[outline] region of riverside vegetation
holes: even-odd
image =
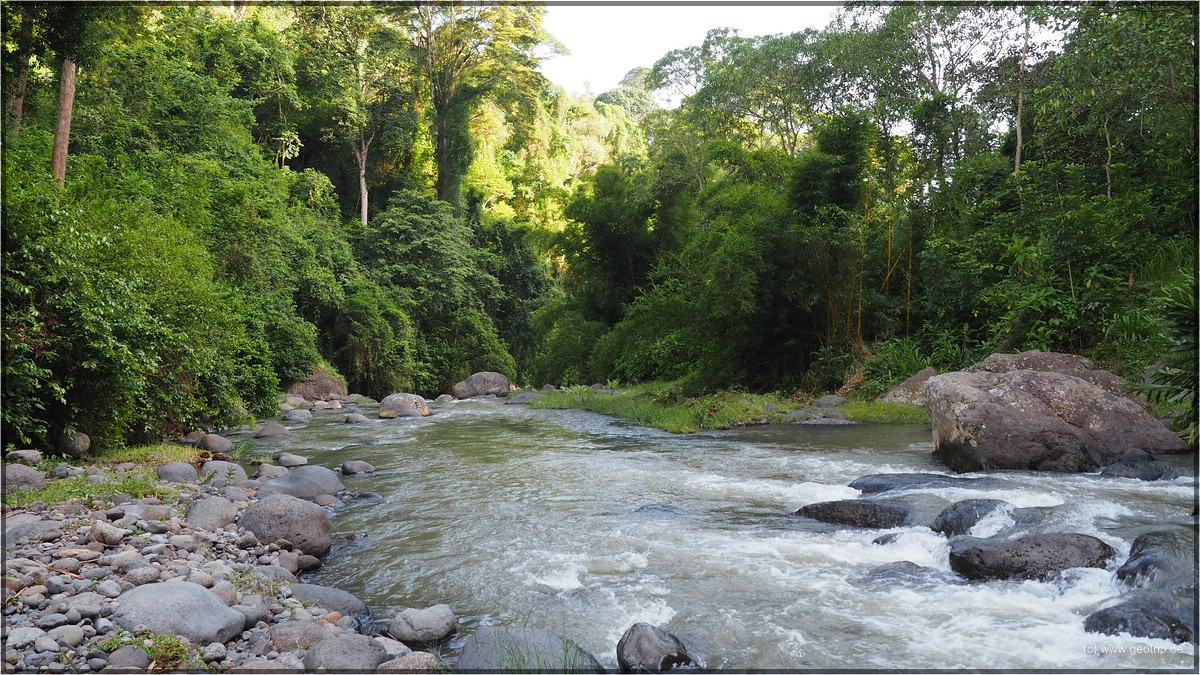
[[[100,450],[230,426],[273,412],[277,393],[317,372],[377,398],[399,390],[434,394],[475,371],[499,371],[519,383],[670,382],[682,398],[660,412],[679,430],[748,423],[830,390],[868,398],[926,366],[953,371],[992,353],[1035,349],[1081,354],[1139,384],[1195,443],[1196,7],[1171,3],[1052,5],[849,5],[826,28],[755,37],[715,28],[700,45],[671,51],[602,94],[569,95],[539,74],[539,61],[558,49],[536,5],[158,5],[35,2],[4,4],[3,420],[5,446],[50,448],[82,431]],[[617,397],[598,405],[646,406],[663,387],[648,384],[647,397]],[[748,392],[737,404],[712,395],[722,391]]]

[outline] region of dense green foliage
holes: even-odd
[[[475,370],[499,370],[521,383],[672,382],[686,395],[728,390],[876,393],[923,367],[955,369],[993,352],[1038,348],[1082,353],[1147,385],[1159,406],[1185,408],[1180,430],[1195,432],[1195,267],[1197,260],[1196,7],[1169,3],[1056,5],[852,4],[825,29],[756,38],[714,29],[701,45],[669,52],[651,68],[634,68],[614,90],[575,101],[538,74],[538,56],[555,49],[536,5],[287,5],[66,7],[64,3],[6,3],[4,21],[3,433],[6,444],[49,446],[64,431],[83,430],[107,446],[233,424],[273,411],[278,391],[324,367],[342,375],[352,390],[378,397],[401,389],[434,395]],[[66,177],[61,187],[49,168],[62,120],[71,121]],[[67,71],[76,72],[72,118],[58,103],[69,98]],[[662,93],[681,101],[672,110],[658,107]]]

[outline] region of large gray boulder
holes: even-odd
[[[506,626],[485,626],[465,639],[457,665],[457,670],[467,672],[473,671],[496,672],[508,671],[525,672],[586,672],[601,673],[605,671],[594,657],[574,641],[559,634],[544,630]]]
[[[965,537],[951,541],[949,560],[951,570],[970,580],[1045,579],[1065,569],[1081,567],[1103,568],[1116,554],[1113,548],[1095,537],[1081,534],[1050,533],[1029,535],[1011,540],[988,540]]]
[[[209,433],[202,436],[199,441],[198,445],[203,449],[213,453],[227,453],[233,450],[233,442],[229,439],[217,434]]]
[[[619,669],[624,673],[638,672],[659,673],[669,672],[678,668],[694,666],[695,662],[679,638],[655,626],[644,623],[636,623],[621,636],[617,646],[617,654]]]
[[[294,596],[302,601],[320,606],[331,611],[337,611],[343,615],[352,617],[364,624],[369,620],[370,616],[369,608],[362,600],[350,593],[336,588],[314,584],[292,583],[290,587]]]
[[[1021,370],[1041,372],[1050,372],[1068,375],[1081,379],[1115,395],[1126,397],[1129,393],[1123,378],[1111,372],[1096,368],[1093,362],[1085,357],[1062,353],[1030,350],[1017,354],[994,353],[965,370],[971,372],[1004,373]]]
[[[267,422],[255,433],[254,438],[269,438],[282,437],[290,435],[290,430],[277,422]]]
[[[240,526],[254,533],[260,542],[271,543],[284,538],[305,553],[319,557],[327,554],[331,546],[330,523],[325,509],[313,503],[285,494],[272,494],[261,499],[246,510],[241,517]]]
[[[296,397],[308,401],[315,401],[319,400],[330,401],[347,396],[346,384],[340,376],[317,364],[310,376],[305,380],[293,383],[287,390],[288,398]]]
[[[76,459],[81,459],[87,454],[91,447],[91,438],[85,433],[76,431],[71,433],[62,433],[55,439],[57,449],[69,456]]]
[[[212,591],[198,584],[190,583],[155,583],[135,587],[121,594],[116,600],[118,607],[112,618],[113,622],[132,633],[145,628],[159,634],[170,632],[186,638],[194,644],[205,645],[214,642],[223,643],[242,633],[245,619],[243,614],[230,608]]]
[[[394,393],[384,398],[380,403],[378,415],[381,418],[411,417],[428,416],[431,412],[425,399],[418,395],[406,393]]]
[[[1086,472],[1113,463],[1132,447],[1152,452],[1181,452],[1189,449],[1179,436],[1168,430],[1140,403],[1076,375],[1027,369],[998,371],[980,370],[957,372],[933,377],[926,382],[927,406],[933,429],[933,455],[951,469],[959,472],[1002,469]],[[1105,382],[1105,378],[1093,372],[1090,379]]]
[[[314,465],[306,465],[289,469],[287,473],[267,482],[259,488],[258,493],[259,497],[277,494],[282,494],[304,499],[310,499],[319,495],[332,495],[345,489],[339,478],[337,473],[325,467]]]
[[[204,462],[198,473],[201,481],[215,488],[221,488],[247,479],[248,477],[244,469],[237,463],[215,460]]]
[[[307,650],[302,663],[308,672],[374,672],[375,668],[388,659],[386,649],[368,636],[359,634],[345,634],[320,641]]]
[[[229,500],[220,496],[212,496],[207,498],[194,501],[189,504],[185,518],[188,525],[193,528],[213,532],[217,532],[236,521],[239,511],[237,507]]]
[[[451,636],[457,624],[457,618],[449,606],[444,604],[440,604],[428,608],[420,609],[407,608],[399,612],[390,623],[388,630],[392,637],[411,647],[418,647],[439,642]]]
[[[5,491],[10,491],[30,489],[40,489],[45,486],[46,476],[42,471],[20,464],[5,464],[0,470]]]
[[[919,371],[902,382],[895,385],[879,396],[877,400],[881,401],[920,407],[924,407],[927,402],[924,386],[927,381],[938,374],[936,369],[930,367]]]
[[[484,371],[475,373],[465,380],[454,384],[450,393],[457,399],[463,399],[478,396],[502,394],[509,392],[509,380],[501,373]]]
[[[199,481],[199,476],[196,469],[192,464],[180,461],[166,464],[157,468],[156,472],[160,479],[168,482],[185,483],[193,483]]]
[[[795,514],[830,524],[879,529],[897,527],[910,523],[911,518],[911,507],[903,502],[899,502],[871,499],[842,500],[809,504],[798,510]]]

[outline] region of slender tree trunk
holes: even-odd
[[[13,122],[10,135],[14,138],[19,136],[29,72],[29,59],[33,41],[32,34],[33,22],[32,13],[27,6],[23,6],[21,16],[21,28],[18,40],[18,53],[15,68],[16,76],[10,105],[10,109],[13,116]]]
[[[64,56],[60,80],[60,91],[57,120],[55,128],[52,162],[52,172],[56,178],[59,189],[64,188],[70,128],[71,124],[76,81],[76,64],[73,58]]]
[[[1106,119],[1103,126],[1106,145],[1106,159],[1104,167],[1106,179],[1106,194],[1108,198],[1112,198],[1112,170],[1113,149],[1111,137]]]
[[[360,218],[361,222],[364,227],[368,224],[369,206],[369,197],[368,186],[366,177],[367,171],[367,161],[370,141],[365,138],[360,138],[360,142],[353,149],[354,158],[358,171],[360,194]]]
[[[1022,159],[1023,135],[1022,121],[1023,117],[1023,95],[1026,64],[1030,35],[1030,18],[1026,7],[1024,40],[1019,68],[1018,95],[1016,118],[1016,145],[1014,163],[1014,174],[1019,172]]]

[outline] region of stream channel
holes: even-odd
[[[348,490],[380,496],[351,499],[331,518],[334,532],[366,535],[336,543],[323,565],[304,580],[343,589],[366,601],[381,629],[399,609],[446,603],[460,616],[460,637],[481,625],[507,624],[552,630],[575,639],[607,668],[616,670],[616,642],[634,622],[649,622],[677,635],[709,669],[933,669],[1191,669],[1197,661],[1194,645],[1084,632],[1083,617],[1123,591],[1113,574],[1139,533],[1176,527],[1195,529],[1190,513],[1197,483],[1190,459],[1177,466],[1184,478],[1159,482],[1085,475],[1003,472],[981,473],[985,487],[915,489],[903,493],[936,511],[963,498],[997,498],[1038,512],[1037,524],[1012,531],[1077,532],[1102,538],[1119,552],[1109,569],[1075,569],[1052,581],[967,583],[949,570],[947,539],[922,526],[876,530],[835,528],[793,515],[808,503],[859,497],[848,483],[870,473],[949,472],[932,460],[928,428],[888,426],[826,427],[775,426],[677,436],[589,412],[538,410],[492,398],[433,405],[434,415],[417,419],[375,420],[375,407],[363,407],[368,424],[344,424],[344,415],[358,408],[320,412],[286,438],[249,440],[256,456],[286,449],[332,469],[351,458],[375,464],[377,473],[342,478]],[[872,580],[868,574],[880,565],[904,559],[935,570],[926,578]],[[1014,523],[984,520],[971,533],[986,536]],[[900,533],[894,544],[871,543],[886,533]]]

